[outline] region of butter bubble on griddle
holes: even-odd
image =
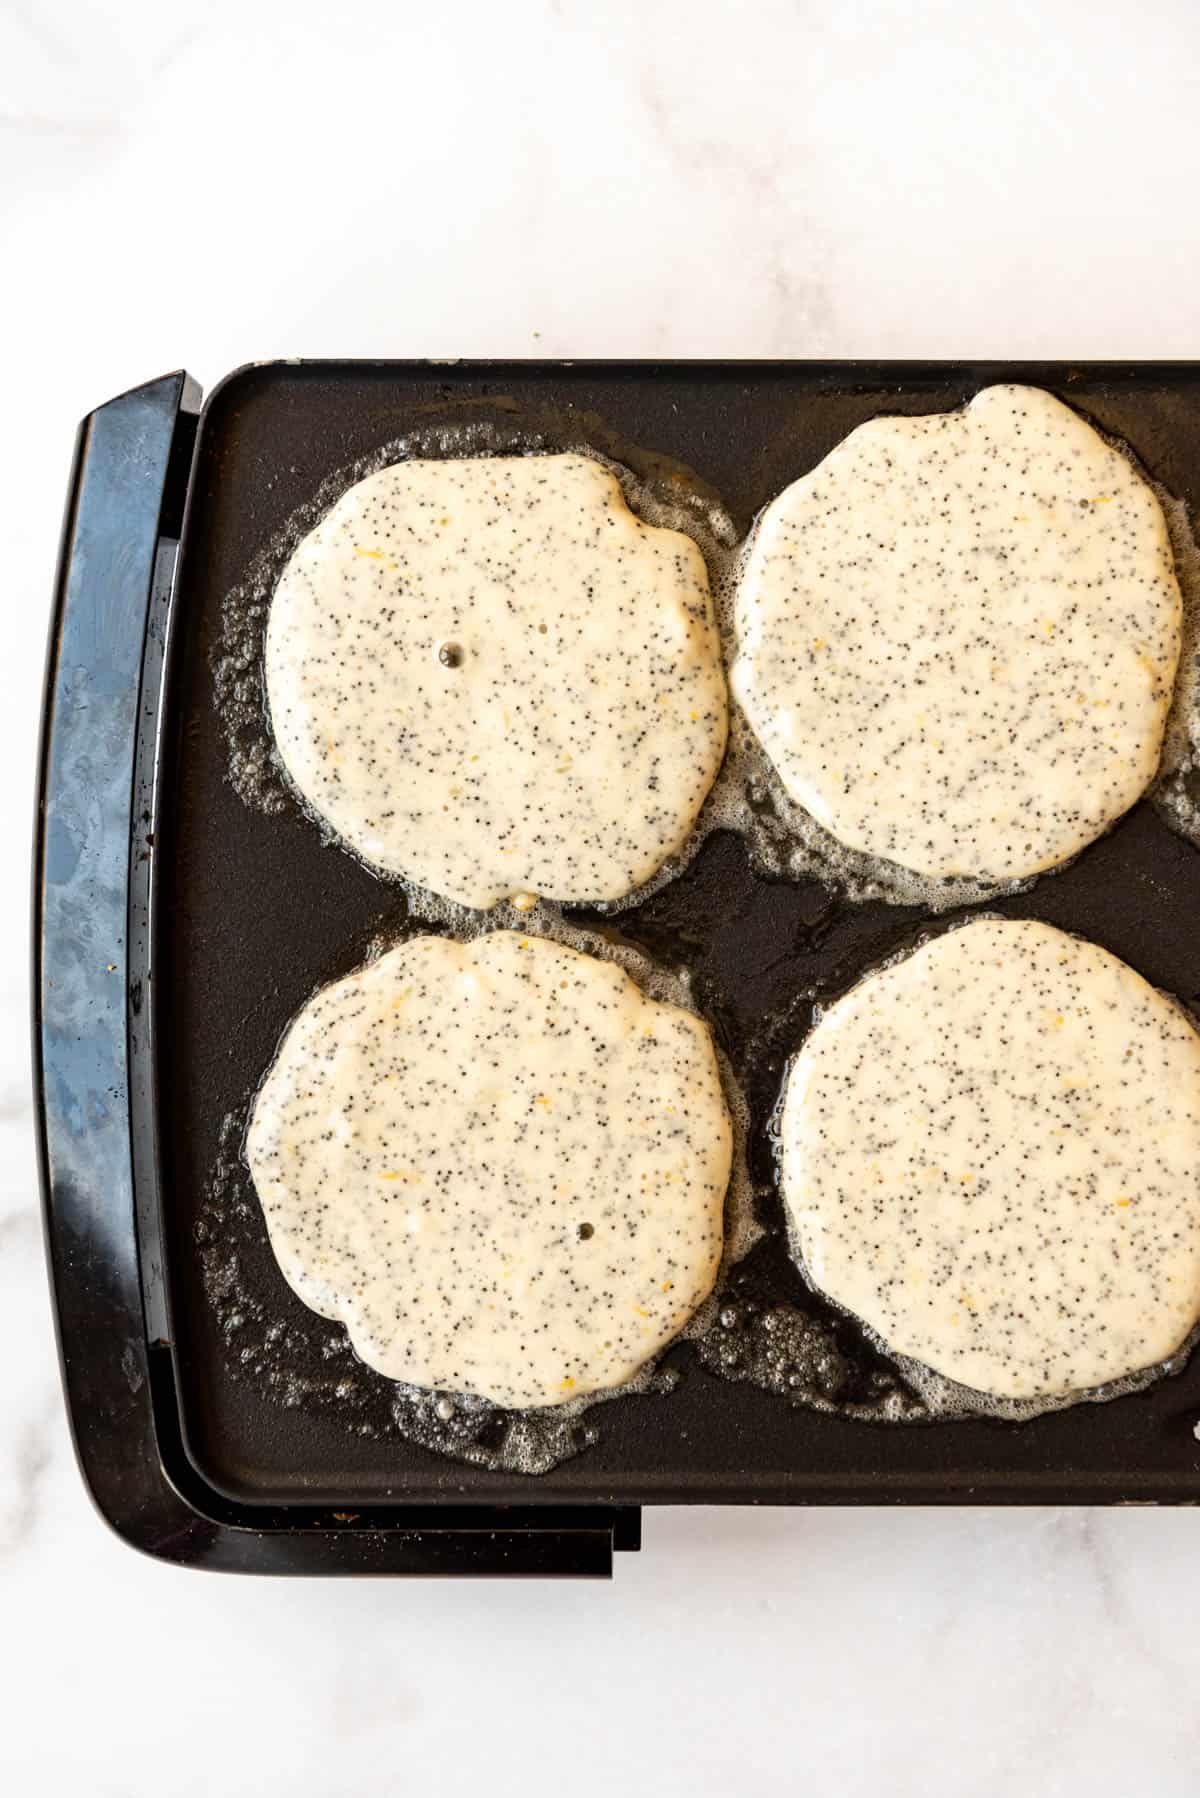
[[[680,1331],[712,1288],[722,1251],[724,1202],[731,1169],[732,1130],[707,1026],[687,1011],[650,999],[621,968],[544,939],[500,930],[464,945],[444,938],[414,938],[309,1000],[292,1024],[255,1103],[245,1149],[276,1257],[292,1288],[314,1311],[343,1321],[362,1360],[391,1378],[430,1389],[478,1395],[505,1406],[548,1406],[624,1383]]]
[[[1179,1350],[1200,1317],[1200,1035],[1181,1009],[1108,951],[1039,922],[987,918],[950,930],[862,981],[821,1016],[791,1067],[781,1112],[782,1184],[796,1255],[815,1286],[867,1324],[886,1346],[980,1392],[1011,1400],[1084,1391],[1158,1365]]]
[[[557,454],[409,460],[384,468],[352,486],[292,553],[272,598],[264,651],[271,724],[283,765],[312,810],[368,864],[468,906],[485,908],[519,894],[583,903],[620,899],[649,879],[686,841],[720,765],[726,738],[728,705],[704,558],[688,536],[644,523],[627,508],[615,475],[584,455]]]
[[[1053,395],[1017,385],[981,391],[960,413],[878,418],[862,425],[766,508],[749,545],[738,587],[732,687],[790,796],[844,844],[923,875],[1012,881],[1062,863],[1100,835],[1139,798],[1155,775],[1179,652],[1181,603],[1162,506],[1130,462]]]

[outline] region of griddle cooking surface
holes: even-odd
[[[354,968],[371,940],[403,923],[404,897],[319,836],[295,807],[273,817],[247,809],[228,782],[226,749],[208,662],[226,594],[326,478],[402,434],[460,409],[511,425],[514,406],[638,467],[637,450],[678,460],[719,495],[743,532],[761,505],[818,461],[858,422],[882,412],[946,410],[995,379],[1045,385],[1128,442],[1167,490],[1200,507],[1200,370],[998,365],[456,365],[305,364],[258,367],[232,377],[211,399],[201,426],[179,585],[164,737],[167,758],[157,830],[155,1021],[158,1045],[164,1230],[181,1412],[187,1449],[201,1475],[230,1496],[249,1502],[363,1505],[412,1500],[691,1502],[1200,1499],[1200,1356],[1180,1376],[1106,1405],[1082,1405],[1017,1426],[977,1419],[930,1425],[870,1424],[815,1412],[705,1371],[685,1344],[667,1358],[684,1376],[670,1395],[619,1398],[589,1412],[596,1443],[542,1477],[486,1472],[401,1440],[358,1435],[351,1420],[283,1405],[239,1370],[200,1274],[196,1232],[225,1121],[253,1092],[289,1019],[314,988]],[[851,906],[815,883],[771,883],[752,872],[739,838],[715,835],[681,878],[613,923],[658,958],[692,967],[700,1006],[729,1053],[753,1108],[752,1172],[769,1181],[763,1134],[785,1063],[811,1017],[798,991],[836,992],[912,934],[923,914],[875,903]],[[1144,803],[1068,869],[989,909],[1048,921],[1102,943],[1163,989],[1200,999],[1200,856]],[[811,1303],[783,1247],[777,1198],[760,1207],[770,1233],[750,1262],[755,1290]],[[252,1261],[259,1302],[302,1334],[315,1322],[274,1268],[264,1237]]]

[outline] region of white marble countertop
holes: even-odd
[[[8,552],[0,716],[9,876],[0,893],[10,953],[0,974],[0,1713],[0,1790],[117,1798],[287,1791],[300,1798],[383,1791],[685,1795],[799,1788],[849,1798],[1188,1795],[1200,1787],[1200,1641],[1190,1603],[1198,1524],[1190,1512],[649,1512],[642,1556],[620,1558],[612,1586],[275,1582],[181,1573],[138,1558],[104,1532],[82,1492],[64,1426],[42,1263],[28,1093],[25,858],[50,578],[76,418],[105,397],[184,362],[207,386],[240,361],[274,355],[1195,356],[1200,246],[1193,224],[1200,110],[1200,15],[1189,0],[720,5],[719,0],[510,0],[415,10],[398,4],[0,2],[0,216],[8,345],[0,459]]]

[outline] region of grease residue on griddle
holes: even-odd
[[[1185,502],[1156,487],[1167,524],[1177,576],[1183,599],[1182,643],[1174,696],[1168,716],[1159,773],[1149,796],[1166,823],[1195,846],[1200,848],[1200,551]]]
[[[748,1175],[740,1211],[759,1247],[746,1261],[734,1252],[693,1335],[694,1351],[721,1377],[764,1384],[788,1402],[825,1408],[855,1404],[854,1416],[911,1421],[978,1414],[1021,1419],[1030,1407],[979,1406],[977,1397],[884,1353],[858,1326],[800,1286],[798,1274],[778,1285],[785,1250],[767,1124],[786,1056],[799,1040],[815,999],[839,990],[836,966],[845,964],[844,984],[894,949],[898,933],[917,928],[920,916],[997,897],[997,889],[954,882],[913,883],[899,869],[845,851],[788,801],[741,719],[734,715],[730,753],[690,843],[650,886],[581,920],[686,972],[698,1009],[710,1019],[749,1108]],[[269,1276],[247,1251],[227,1305],[237,1321],[229,1337],[231,1364],[284,1402],[317,1406],[372,1433],[400,1435],[492,1469],[542,1471],[587,1445],[584,1426],[560,1408],[553,1419],[573,1429],[572,1438],[531,1448],[503,1416],[475,1414],[450,1395],[377,1394],[400,1406],[400,1424],[385,1405],[382,1423],[364,1418],[359,1400],[331,1397],[321,1371],[327,1364],[375,1379],[356,1362],[342,1332],[313,1320],[321,1339],[308,1344],[305,1378],[315,1378],[325,1398],[299,1396],[282,1337],[265,1340],[278,1306],[253,1318],[254,1292],[274,1292]],[[289,527],[292,546],[350,482],[400,454],[489,454],[573,448],[607,463],[628,459],[639,472],[615,469],[635,512],[691,533],[705,553],[727,643],[737,533],[712,492],[677,470],[662,482],[625,447],[585,420],[542,426],[515,411],[500,423],[451,421],[427,426],[330,478]],[[262,811],[297,811],[298,802],[273,758],[261,693],[261,644],[271,586],[289,550],[285,531],[226,602],[212,663],[233,781],[246,801]],[[773,972],[765,953],[728,988],[711,979],[705,941],[730,932],[722,880],[712,885],[713,868],[735,868],[735,908],[751,889],[784,933]],[[1185,630],[1184,670],[1195,665],[1194,596],[1184,552],[1192,541],[1185,508],[1162,494],[1193,631]],[[469,936],[475,924],[461,909],[408,888],[401,906],[411,921]],[[1200,840],[1173,809],[1176,771],[1200,801],[1199,759],[1173,770],[1171,729],[1162,782],[1154,798],[1173,828]],[[1114,1388],[1070,1397],[1062,1405],[1115,1397],[1183,1367],[1191,1342],[1168,1365]],[[553,907],[539,907],[535,927],[579,941]],[[521,902],[490,915],[487,927],[531,922]],[[793,987],[793,998],[780,1005],[781,970]],[[675,1376],[662,1372],[649,1376],[652,1389]]]
[[[803,1301],[775,1296],[776,1277],[751,1263],[736,1268],[715,1296],[714,1309],[704,1329],[694,1334],[694,1346],[705,1369],[726,1380],[753,1384],[796,1406],[878,1424],[936,1424],[981,1417],[1015,1425],[1081,1404],[1103,1404],[1143,1390],[1184,1370],[1200,1338],[1200,1328],[1193,1331],[1173,1356],[1153,1367],[1089,1389],[1039,1399],[1011,1400],[982,1394],[889,1349],[856,1319],[838,1311],[825,1297],[808,1288]]]

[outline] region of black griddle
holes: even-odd
[[[1155,480],[1200,509],[1200,365],[332,363],[252,365],[226,378],[205,404],[183,373],[114,399],[83,421],[71,484],[49,655],[35,867],[35,1047],[48,1244],[67,1399],[84,1476],[102,1512],[125,1539],[163,1559],[234,1570],[342,1573],[607,1573],[613,1550],[638,1546],[641,1505],[687,1503],[1200,1503],[1200,1361],[1140,1393],[1011,1425],[981,1418],[934,1424],[873,1424],[817,1411],[704,1367],[686,1343],[666,1357],[683,1375],[670,1394],[620,1397],[587,1414],[596,1441],[540,1477],[470,1466],[409,1441],[363,1432],[333,1406],[286,1402],[247,1372],[201,1273],[205,1207],[223,1142],[302,1000],[404,926],[404,896],[321,837],[296,804],[269,815],[248,808],[233,789],[210,665],[226,599],[327,481],[399,437],[463,418],[554,444],[583,443],[699,495],[718,495],[744,534],[757,510],[866,417],[952,408],[994,380],[1046,386],[1131,447]],[[697,996],[747,1093],[752,1113],[751,1165],[766,1233],[735,1290],[793,1299],[804,1288],[787,1258],[765,1131],[784,1065],[811,1019],[811,995],[838,991],[922,926],[924,914],[879,903],[851,904],[814,881],[774,882],[753,871],[740,838],[716,834],[681,878],[616,918],[575,913],[693,971]],[[1200,1001],[1200,856],[1144,802],[1067,869],[988,909],[1046,920],[1101,942],[1161,987]],[[263,1311],[277,1314],[302,1362],[329,1341],[274,1269],[265,1240],[245,1258]]]

